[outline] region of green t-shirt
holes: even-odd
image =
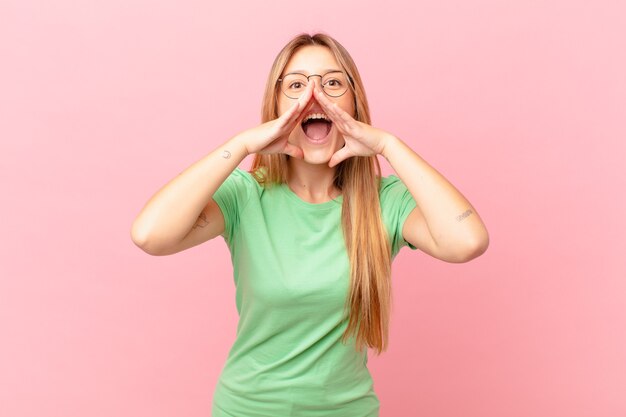
[[[344,307],[349,286],[349,261],[341,228],[341,197],[318,205],[301,200],[285,183],[264,189],[247,171],[236,168],[213,196],[224,216],[225,228],[223,236],[230,249],[236,288],[236,305],[239,315],[237,335],[214,391],[212,417],[310,417],[378,417],[379,403],[367,365],[367,350],[356,352],[353,336],[345,346],[340,339],[347,326],[348,319]],[[417,203],[397,176],[382,177],[380,196],[383,221],[388,231],[394,257],[402,247],[407,245],[415,249],[402,238],[402,224]]]

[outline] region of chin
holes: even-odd
[[[309,164],[316,165],[328,165],[333,153],[327,149],[325,150],[304,150],[304,157],[303,161]]]

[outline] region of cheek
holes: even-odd
[[[293,103],[290,103],[293,101],[284,96],[283,92],[278,91],[275,96],[276,110],[278,117],[279,117],[288,110]]]
[[[354,98],[351,96],[347,97],[346,97],[340,102],[340,107],[352,117],[354,118],[356,116],[355,111],[355,107]]]
[[[276,110],[278,117],[280,117],[287,109],[286,105],[281,101],[283,100],[278,100]]]

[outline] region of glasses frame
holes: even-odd
[[[296,98],[288,96],[282,88],[282,82],[287,75],[301,75],[307,79],[307,83],[310,82],[310,77],[316,76],[320,77],[320,83],[326,75],[334,73],[342,73],[346,78],[348,85],[345,91],[339,95],[335,96],[330,94],[324,89],[324,85],[322,83],[322,89],[326,95],[330,97],[337,98],[342,96],[349,90],[347,89],[352,89],[352,83],[350,77],[343,71],[338,70],[334,71],[330,71],[322,75],[318,74],[312,74],[308,76],[299,72],[291,72],[284,75],[280,78],[278,78],[277,82],[280,83],[280,89],[283,94],[290,99],[297,100],[299,97]]]

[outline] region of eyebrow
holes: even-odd
[[[294,70],[292,70],[286,73],[287,74],[296,73],[305,74],[305,76],[308,72],[304,70],[298,69]],[[336,69],[327,69],[323,71],[323,75],[324,74],[332,72],[343,72],[342,70]]]

